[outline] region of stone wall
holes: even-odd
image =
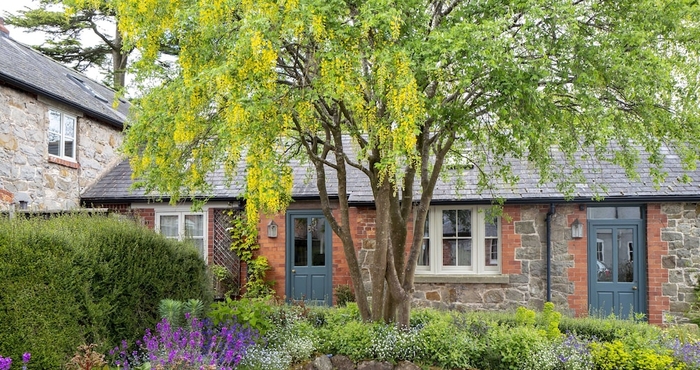
[[[501,276],[462,276],[453,278],[445,277],[444,282],[440,282],[438,277],[430,279],[437,281],[424,283],[417,277],[413,302],[415,306],[467,310],[506,310],[524,306],[537,309],[541,308],[546,299],[546,215],[549,209],[547,205],[505,206],[504,212],[508,217],[502,218],[501,229]],[[572,216],[577,216],[581,213],[575,205],[558,205],[551,221],[552,258],[552,300],[560,311],[575,314],[569,304],[569,299],[575,292],[575,283],[568,278],[569,269],[573,267],[575,257],[570,251]],[[586,260],[585,253],[580,257],[584,266]]]
[[[4,194],[0,199],[0,210],[8,210],[16,199],[27,197],[29,210],[43,211],[50,210],[66,210],[78,207],[80,195],[83,190],[120,160],[116,151],[122,141],[122,133],[116,128],[85,117],[79,112],[55,102],[5,86],[0,86],[0,190]],[[50,107],[77,116],[77,164],[49,156],[47,132],[49,119],[47,114]]]
[[[667,278],[662,281],[661,291],[664,298],[668,299],[669,303],[664,312],[663,321],[672,320],[676,322],[684,322],[688,321],[687,313],[697,298],[694,289],[698,284],[698,278],[700,270],[700,203],[668,203],[660,205],[661,211],[667,217],[667,226],[661,229],[661,241],[667,243],[667,253],[654,256],[650,255],[650,263],[659,262],[661,266],[667,273]],[[651,275],[649,279],[651,287],[654,275]]]

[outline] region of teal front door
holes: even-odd
[[[330,305],[332,301],[332,263],[331,230],[323,214],[319,212],[299,211],[289,211],[287,217],[287,240],[286,289],[287,297],[294,300],[302,300],[308,303]]]
[[[644,273],[645,260],[643,231],[643,220],[607,220],[605,221],[589,221],[588,236],[589,305],[592,315],[606,317],[612,314],[620,318],[630,318],[636,313],[646,313],[646,283],[646,277]]]

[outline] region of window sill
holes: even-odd
[[[509,283],[509,275],[495,274],[490,275],[486,274],[479,275],[473,274],[475,275],[416,275],[414,278],[414,283],[451,283],[494,284],[505,284]]]
[[[72,168],[77,169],[79,168],[79,163],[72,161],[71,161],[50,155],[49,154],[48,161],[49,163],[53,163],[61,165]]]

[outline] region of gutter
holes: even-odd
[[[68,100],[58,95],[19,80],[1,72],[0,73],[0,77],[10,85],[29,92],[45,96],[85,113],[89,116],[96,118],[104,122],[114,126],[122,130],[125,124],[121,121],[115,118],[93,110],[76,103]]]
[[[552,294],[551,271],[552,252],[551,231],[551,223],[552,217],[555,213],[555,207],[554,203],[550,203],[550,208],[546,216],[546,302],[551,302]]]

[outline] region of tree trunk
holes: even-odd
[[[115,31],[115,36],[114,43],[115,47],[112,51],[113,87],[115,90],[119,90],[125,86],[125,81],[127,62],[128,58],[128,54],[122,50],[122,38],[117,26],[117,28]]]
[[[377,184],[375,192],[376,218],[375,224],[376,226],[375,246],[373,262],[371,268],[372,290],[372,320],[375,321],[383,320],[385,316],[384,305],[386,301],[385,296],[386,292],[387,256],[389,246],[391,226],[390,228],[390,211],[389,200],[391,196],[391,186],[388,180],[384,179],[381,184]]]

